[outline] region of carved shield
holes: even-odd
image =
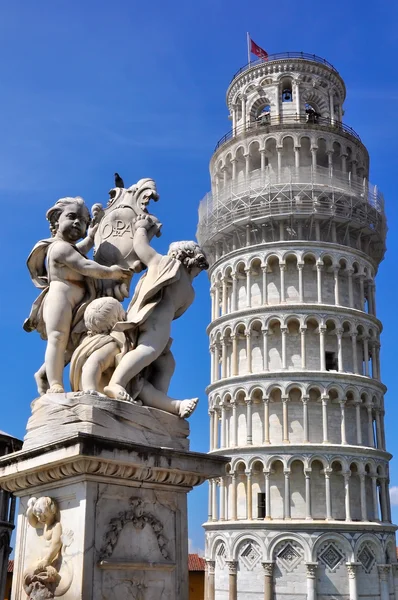
[[[95,236],[95,260],[99,263],[107,266],[118,265],[122,267],[132,269],[136,272],[140,272],[143,267],[139,265],[139,260],[133,249],[134,225],[134,220],[138,215],[130,206],[120,206],[106,213],[102,219]]]

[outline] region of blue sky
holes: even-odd
[[[43,360],[44,344],[36,334],[26,334],[21,327],[36,294],[24,262],[35,242],[49,234],[44,212],[62,195],[82,195],[88,203],[106,202],[116,169],[129,185],[143,177],[155,177],[161,197],[155,212],[164,224],[163,235],[155,244],[163,252],[172,240],[194,238],[198,203],[209,189],[208,163],[217,140],[229,130],[224,94],[232,75],[247,61],[246,30],[267,52],[302,51],[319,54],[335,65],[345,80],[348,92],[344,121],[360,134],[371,155],[371,180],[384,192],[389,226],[388,251],[377,278],[377,307],[385,328],[382,338],[382,377],[388,387],[386,428],[388,449],[397,456],[391,463],[391,485],[398,486],[397,396],[395,322],[392,318],[397,297],[396,258],[398,251],[398,218],[395,193],[398,86],[396,73],[398,4],[386,0],[376,3],[356,0],[311,4],[287,0],[282,4],[243,2],[235,0],[164,1],[114,0],[110,2],[87,0],[81,2],[40,0],[36,2],[16,0],[12,3],[0,2],[0,95],[0,191],[2,199],[1,260],[2,358],[2,420],[0,428],[22,438],[35,392],[33,373]],[[200,396],[200,406],[191,420],[191,449],[205,452],[208,448],[208,426],[205,388],[209,379],[208,343],[205,331],[210,312],[207,277],[197,279],[197,300],[188,313],[174,324],[173,336],[177,367],[171,391],[176,397]],[[202,524],[207,514],[207,485],[191,493],[189,503],[189,534],[194,548],[204,547]],[[398,522],[398,505],[393,514]]]

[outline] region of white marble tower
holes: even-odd
[[[369,155],[358,134],[342,122],[346,87],[336,68],[318,56],[287,52],[245,65],[233,78],[226,93],[232,129],[218,143],[210,163],[212,190],[200,203],[198,237],[210,260],[212,315],[208,330],[211,354],[211,382],[208,388],[211,452],[231,456],[225,477],[210,482],[208,519],[206,523],[206,600],[334,600],[386,600],[398,597],[396,585],[395,527],[391,523],[388,488],[390,455],[385,448],[383,386],[379,358],[381,323],[376,316],[375,277],[385,250],[386,225],[382,194],[369,181]]]

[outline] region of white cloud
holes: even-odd
[[[188,552],[191,554],[197,554],[201,557],[204,557],[204,550],[193,545],[192,539],[189,538],[188,541]]]
[[[392,486],[389,491],[390,493],[390,495],[391,505],[396,506],[398,506],[398,486]]]

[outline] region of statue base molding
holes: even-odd
[[[0,486],[20,498],[17,532],[12,600],[35,600],[58,597],[68,600],[90,600],[102,598],[109,600],[124,600],[129,597],[144,600],[186,600],[188,596],[188,581],[187,492],[207,479],[222,476],[227,458],[108,438],[88,433],[78,433],[38,447],[24,449],[0,458]],[[57,559],[45,569],[42,562],[51,541],[51,527],[58,527],[61,549]],[[39,507],[50,502],[60,513],[42,530]],[[34,500],[38,506],[38,524],[33,527],[27,516]]]

